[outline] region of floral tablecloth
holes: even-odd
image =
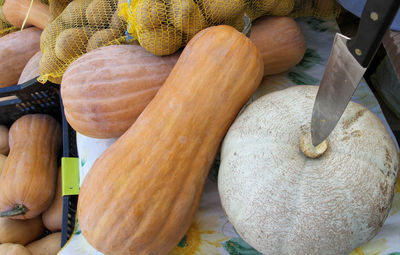
[[[225,216],[220,203],[216,180],[218,168],[218,159],[210,171],[198,212],[188,232],[173,251],[168,254],[173,255],[187,255],[198,254],[211,255],[215,254],[246,255],[260,254],[238,236],[234,229]],[[304,59],[295,67],[286,73],[265,78],[257,91],[249,101],[250,102],[266,93],[298,84],[319,84],[331,49],[334,35],[338,30],[336,23],[332,21],[323,21],[312,18],[301,18],[297,20],[301,27],[307,42],[307,49]],[[353,251],[350,255],[400,255],[400,179],[396,186],[394,199],[391,211],[382,229],[374,239]],[[77,139],[80,167],[80,178],[81,182],[97,157],[116,140],[114,139],[93,139],[77,134]],[[102,254],[93,249],[85,240],[77,224],[74,234],[67,244],[58,254],[62,255],[97,255]],[[362,81],[354,95],[353,100],[365,106],[375,113],[387,125],[378,103],[366,83]]]

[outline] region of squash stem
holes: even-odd
[[[13,209],[5,211],[0,213],[0,217],[8,217],[21,215],[25,214],[28,210],[25,206],[21,204],[22,205],[15,205],[15,207]]]

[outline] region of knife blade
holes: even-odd
[[[311,121],[311,132],[312,144],[316,146],[325,140],[333,130],[342,115],[353,95],[365,72],[369,64],[376,52],[386,31],[390,26],[400,6],[400,0],[388,0],[384,1],[376,0],[368,0],[364,7],[357,32],[354,38],[349,38],[339,33],[335,35],[331,53],[328,60],[317,94],[314,104]]]

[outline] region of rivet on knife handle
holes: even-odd
[[[356,36],[346,43],[352,54],[363,67],[367,67],[375,54],[385,33],[391,24],[400,6],[400,0],[369,0],[365,5],[361,17],[360,22]]]

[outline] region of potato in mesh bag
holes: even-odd
[[[105,46],[109,44],[116,44],[112,42],[120,37],[120,33],[119,31],[112,28],[108,28],[106,29],[100,30],[93,34],[88,41],[86,51],[88,52],[94,49]]]
[[[83,27],[78,27],[76,28],[71,28],[67,29],[60,33],[56,40],[55,49],[54,48],[56,57],[64,62],[68,63],[71,59],[75,59],[86,52],[86,49],[88,41],[88,35],[90,31],[89,28]]]
[[[152,53],[159,56],[169,55],[175,52],[183,46],[183,38],[182,33],[178,31],[173,27],[169,25],[162,25],[156,29],[152,29],[142,30],[138,37],[138,41],[143,48]]]
[[[208,26],[206,19],[202,13],[199,6],[192,0],[188,0],[184,1],[180,0],[170,0],[168,15],[168,21],[179,31],[183,32],[187,38],[186,42],[195,35],[195,34]]]
[[[116,8],[114,1],[106,0],[92,0],[90,4],[88,6],[85,13],[87,21],[88,21],[89,25],[97,30],[100,30],[108,28],[110,24],[112,16]]]
[[[70,2],[67,6],[59,16],[59,18],[61,18],[63,25],[63,26],[59,29],[64,30],[65,28],[80,27],[84,26],[88,24],[88,22],[86,18],[86,12],[87,8],[91,1],[89,0],[77,0]]]
[[[164,0],[151,0],[141,1],[139,0],[136,5],[133,12],[135,17],[136,23],[137,21],[138,30],[143,30],[145,31],[151,29],[155,29],[161,27],[164,22],[165,24],[167,17],[167,7]]]
[[[55,83],[60,83],[63,74],[67,67],[74,61],[89,50],[108,45],[126,43],[126,39],[125,32],[127,28],[127,23],[118,16],[118,3],[125,0],[74,0],[68,4],[59,16],[50,24],[46,28],[43,32],[41,38],[41,48],[43,55],[39,66],[40,76],[39,81],[44,83],[48,80]]]

